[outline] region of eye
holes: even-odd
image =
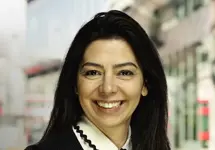
[[[132,71],[128,70],[123,70],[119,71],[117,75],[118,77],[119,78],[123,80],[127,80],[132,79],[132,77],[136,74]]]
[[[84,75],[87,76],[92,76],[101,75],[101,73],[99,71],[95,70],[89,70],[91,71],[86,71]]]
[[[87,78],[91,79],[95,79],[101,77],[99,76],[103,74],[99,71],[95,70],[87,70],[89,71],[84,71],[82,74]]]
[[[132,71],[128,70],[122,70],[117,74],[120,76],[133,76],[134,74]]]

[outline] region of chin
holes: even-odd
[[[129,120],[128,119],[126,120],[127,119],[122,119],[122,117],[118,116],[120,117],[108,117],[100,119],[95,122],[94,123],[98,125],[103,127],[110,128],[125,124],[129,124]]]

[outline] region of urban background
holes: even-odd
[[[95,13],[112,9],[124,11],[138,21],[150,36],[155,44],[162,59],[167,77],[169,89],[169,119],[168,132],[171,143],[172,150],[215,150],[215,0],[0,0],[0,150],[12,149],[21,150],[27,145],[37,142],[40,138],[47,124],[52,109],[54,92],[57,81],[63,60],[73,38],[80,26],[93,17]]]

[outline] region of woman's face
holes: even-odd
[[[131,116],[134,111],[139,103],[142,90],[144,91],[142,95],[147,95],[147,90],[143,84],[143,76],[140,67],[139,67],[132,50],[128,43],[123,40],[119,39],[108,39],[106,40],[97,40],[93,42],[88,46],[84,55],[83,60],[78,75],[78,84],[77,86],[80,103],[86,116],[90,120],[96,125],[102,127],[113,127],[122,124],[129,124]]]

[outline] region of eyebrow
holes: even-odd
[[[114,68],[119,68],[127,66],[132,66],[136,68],[138,68],[137,65],[131,62],[126,62],[124,63],[116,64],[115,63]],[[105,68],[104,67],[103,65],[92,62],[88,62],[84,63],[81,67],[82,68],[86,66],[92,66],[101,68]]]
[[[130,62],[126,62],[124,63],[116,64],[115,63],[114,68],[118,68],[128,66],[132,66],[136,68],[138,68],[137,65],[133,64],[135,63]]]

